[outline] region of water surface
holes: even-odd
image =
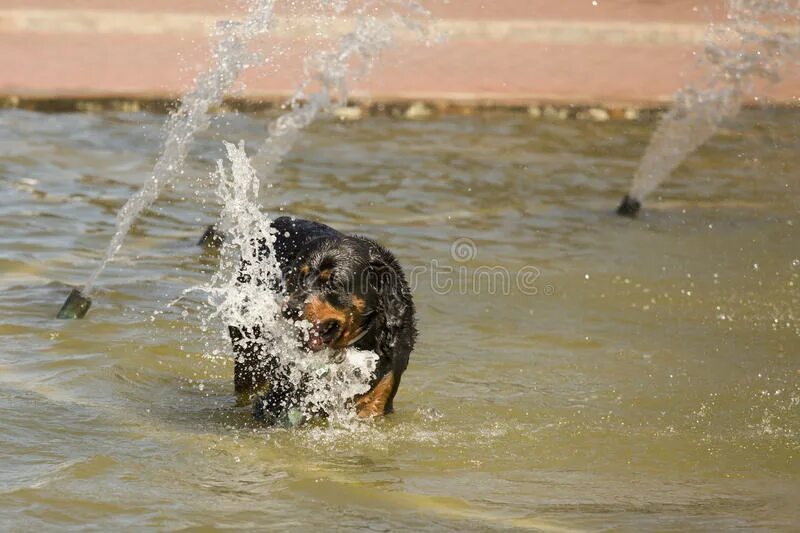
[[[181,292],[208,279],[217,259],[194,244],[218,210],[208,177],[226,139],[257,145],[268,123],[268,116],[226,116],[201,138],[190,157],[188,175],[137,224],[118,257],[98,281],[94,305],[84,321],[58,321],[53,318],[70,287],[84,282],[112,235],[115,212],[146,178],[159,152],[163,116],[144,114],[47,114],[3,110],[0,114],[0,459],[0,521],[6,529],[76,527],[178,529],[197,526],[284,530],[288,527],[393,530],[577,530],[794,529],[800,517],[796,503],[800,484],[800,194],[797,172],[800,113],[748,111],[682,165],[635,222],[612,215],[653,129],[652,122],[546,121],[511,113],[407,122],[377,117],[359,122],[321,121],[309,130],[261,196],[267,210],[318,219],[340,229],[373,236],[391,247],[414,279],[421,335],[390,417],[350,429],[313,426],[294,431],[264,430],[233,404],[231,363],[223,326],[201,331],[198,292],[168,306]]]

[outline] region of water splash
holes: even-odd
[[[716,132],[722,122],[737,115],[747,94],[751,93],[757,80],[765,80],[774,84],[780,80],[788,58],[797,61],[800,53],[800,36],[795,27],[788,30],[786,24],[800,22],[800,3],[796,0],[729,0],[725,23],[710,25],[706,35],[705,53],[701,62],[708,73],[700,88],[688,86],[674,94],[671,110],[660,120],[636,172],[629,193],[618,210],[619,214],[634,215],[646,195],[653,191],[683,160]]]
[[[174,178],[182,173],[189,148],[197,133],[209,128],[209,109],[220,104],[226,92],[245,69],[265,63],[265,58],[251,51],[249,45],[256,38],[268,33],[275,0],[252,0],[243,22],[227,21],[218,21],[212,49],[213,66],[205,73],[197,78],[195,88],[184,96],[177,111],[171,114],[165,126],[166,138],[162,152],[155,165],[151,176],[137,193],[128,200],[117,214],[115,232],[99,265],[87,281],[82,291],[85,296],[90,296],[96,279],[120,249],[125,237],[136,220],[158,197],[161,192]]]
[[[246,154],[243,143],[238,146],[225,142],[226,150],[231,169],[227,171],[223,162],[219,161],[215,177],[218,182],[217,192],[223,204],[219,226],[227,234],[221,252],[220,268],[203,290],[207,293],[210,312],[204,319],[207,329],[213,324],[228,324],[251,328],[256,324],[268,335],[268,354],[275,359],[279,371],[298,388],[302,385],[307,392],[301,405],[292,407],[298,411],[297,420],[289,419],[292,424],[324,413],[336,422],[352,422],[356,414],[347,403],[356,396],[367,392],[379,358],[374,353],[352,349],[341,351],[326,350],[307,352],[302,346],[298,331],[309,332],[311,324],[305,321],[290,323],[281,317],[282,296],[269,281],[281,279],[281,270],[274,253],[264,254],[264,246],[272,249],[276,238],[268,214],[262,212],[258,204],[259,179]]]

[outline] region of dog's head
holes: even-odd
[[[402,272],[392,254],[370,239],[354,236],[320,238],[310,242],[307,250],[285,272],[286,297],[283,308],[284,317],[291,320],[303,320],[311,325],[305,340],[305,347],[315,352],[327,347],[338,349],[352,346],[364,349],[381,351],[382,346],[393,343],[398,335],[405,314],[413,311],[408,288]]]

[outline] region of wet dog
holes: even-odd
[[[406,369],[416,336],[415,312],[410,290],[400,266],[391,252],[367,237],[343,234],[324,224],[282,216],[272,223],[276,238],[274,253],[281,270],[281,279],[271,281],[283,297],[282,315],[285,319],[311,325],[304,335],[304,348],[310,351],[325,349],[342,350],[350,347],[375,352],[378,358],[368,393],[352,399],[358,417],[373,417],[391,412],[402,374]],[[228,326],[235,355],[234,381],[237,394],[254,396],[253,413],[268,424],[281,420],[289,409],[302,406],[306,392],[302,383],[296,385],[288,379],[289,370],[270,349],[269,336],[260,324]],[[264,261],[271,251],[262,245],[257,260]]]

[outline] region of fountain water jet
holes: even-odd
[[[707,32],[703,63],[709,72],[703,90],[688,86],[676,92],[670,111],[662,118],[655,131],[635,173],[630,189],[615,212],[622,216],[635,217],[646,195],[656,189],[685,158],[713,135],[723,121],[737,115],[747,94],[752,91],[754,83],[758,78],[773,83],[780,81],[787,57],[797,58],[800,51],[800,35],[796,30],[786,31],[775,23],[800,22],[800,3],[796,0],[729,0],[726,22],[720,25],[711,24]]]
[[[171,114],[166,125],[166,140],[161,154],[154,167],[152,175],[138,192],[127,201],[117,214],[115,232],[99,265],[91,275],[82,289],[74,289],[58,313],[57,318],[82,318],[91,306],[90,296],[96,279],[119,250],[134,221],[157,199],[160,193],[174,178],[182,173],[188,150],[196,134],[208,128],[210,122],[208,112],[210,108],[221,103],[226,92],[244,70],[264,62],[263,58],[249,51],[248,46],[254,38],[263,35],[268,31],[275,0],[252,0],[246,16],[242,22],[222,21],[218,23],[215,45],[212,49],[214,64],[205,74],[197,78],[195,88],[184,96],[177,111]]]

